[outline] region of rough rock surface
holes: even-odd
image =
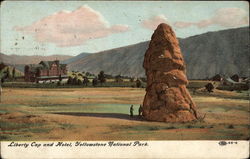
[[[153,121],[176,122],[186,122],[198,119],[197,114],[196,106],[191,97],[186,87],[188,83],[185,70],[185,65],[183,57],[180,49],[179,44],[174,32],[170,26],[166,24],[162,23],[157,28],[151,38],[150,44],[148,49],[145,54],[143,66],[146,70],[147,82],[146,94],[144,99],[143,106],[143,115],[145,119]]]

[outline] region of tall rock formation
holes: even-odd
[[[143,115],[145,119],[153,121],[176,122],[186,122],[198,119],[197,114],[196,106],[191,97],[186,87],[188,83],[185,70],[185,65],[183,57],[180,49],[179,44],[174,32],[170,26],[166,24],[162,23],[157,28],[151,38],[150,44],[145,54],[143,66],[146,70],[147,82],[146,94],[144,99],[143,106]]]

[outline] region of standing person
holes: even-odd
[[[0,104],[2,100],[2,81],[0,79]]]
[[[130,116],[133,117],[133,113],[134,109],[132,104],[130,108]]]
[[[142,114],[142,109],[143,109],[141,104],[138,110],[139,116],[143,115]]]

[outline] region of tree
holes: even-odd
[[[15,66],[12,71],[12,76],[14,80],[15,78],[15,72],[16,74]]]
[[[86,76],[82,78],[85,78],[83,79],[83,83],[86,87],[89,82],[88,78]]]
[[[6,78],[9,79],[10,77],[10,72],[9,67],[7,67],[6,74]]]
[[[70,75],[67,81],[67,84],[72,84],[73,83],[73,79]]]
[[[87,76],[89,76],[92,75],[88,72],[87,71],[85,75]]]
[[[0,71],[4,69],[6,66],[2,61],[0,64]]]
[[[98,75],[98,80],[99,80],[101,84],[106,82],[106,80],[105,76],[104,71],[100,71],[100,73]]]
[[[77,76],[75,76],[72,81],[72,84],[76,85],[77,83],[78,85],[78,80]]]
[[[4,83],[5,81],[6,78],[7,80],[7,72],[5,72],[7,71],[3,72],[2,77],[0,77],[1,79],[1,83]]]
[[[95,87],[98,83],[98,79],[96,78],[94,78],[92,82],[92,85]]]
[[[240,78],[239,75],[235,74],[234,75],[230,77],[233,81],[238,82],[239,82]]]
[[[83,83],[81,79],[77,79],[77,85],[82,85]]]
[[[209,83],[205,85],[206,90],[210,93],[213,92],[214,87],[212,83]]]
[[[142,83],[141,84],[141,80],[137,79],[136,82],[136,87],[139,88],[140,88]]]
[[[119,83],[117,82],[123,82],[122,77],[121,75],[117,75],[116,77],[115,75],[115,82]]]
[[[1,78],[1,83],[4,83],[5,81],[5,79],[3,78]]]

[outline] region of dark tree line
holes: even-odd
[[[4,70],[6,67],[6,70],[4,71],[3,72],[1,77],[0,77],[2,84],[5,80],[10,79],[15,79],[16,77],[16,70],[14,66],[12,70],[12,74],[11,75],[11,71],[9,67],[3,63],[1,63],[0,66],[0,71]]]
[[[100,71],[100,73],[98,75],[98,79],[101,84],[101,85],[106,82],[106,78],[104,72],[105,71]]]
[[[89,84],[89,79],[87,77],[83,77],[83,80],[82,80],[78,78],[76,77],[78,76],[72,77],[70,76],[68,79],[67,84],[78,85],[83,85],[87,86],[88,82]]]

